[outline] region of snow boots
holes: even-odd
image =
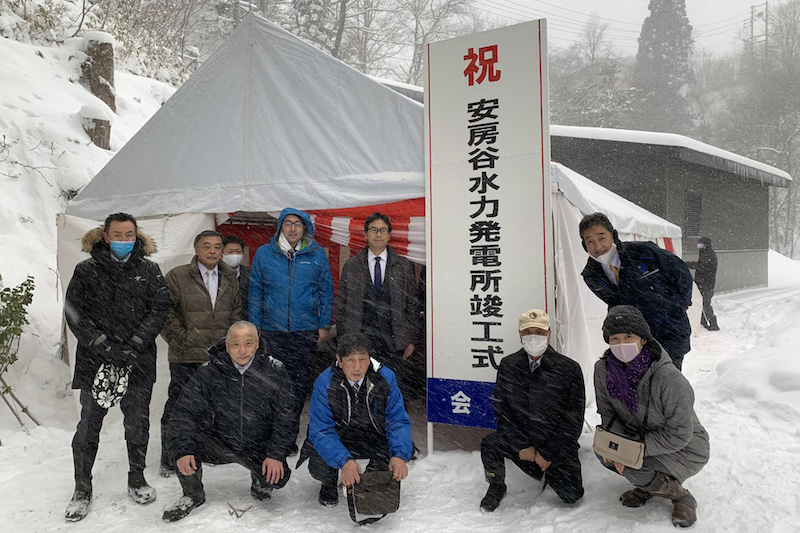
[[[673,504],[672,522],[675,527],[687,528],[692,526],[696,522],[697,518],[696,510],[697,502],[690,492],[684,488],[677,480],[668,474],[658,473],[653,481],[647,486],[641,488],[650,494],[671,500]]]
[[[205,503],[206,499],[202,482],[202,465],[198,465],[198,467],[194,474],[186,476],[177,471],[177,473],[184,495],[173,505],[165,510],[162,516],[163,521],[174,522],[183,519],[194,509]]]
[[[92,497],[91,492],[76,489],[65,511],[65,517],[68,522],[76,522],[82,520],[88,513]]]
[[[162,516],[163,521],[173,522],[178,521],[184,518],[194,509],[205,503],[205,498],[204,494],[199,496],[183,496],[173,505],[165,510]]]
[[[622,494],[619,499],[623,506],[635,508],[643,505],[652,498],[652,494],[636,486],[635,488]]]
[[[73,459],[74,467],[75,489],[72,497],[65,512],[65,517],[67,521],[74,522],[82,520],[88,514],[92,497],[92,469],[97,451],[97,447],[91,447],[87,448],[73,448]]]
[[[489,487],[485,496],[481,501],[480,505],[481,511],[489,513],[495,511],[506,494],[507,488],[505,483],[499,482],[489,483]]]
[[[260,478],[254,474],[251,474],[251,485],[250,492],[252,497],[257,501],[263,502],[269,500],[271,497],[272,487],[269,486],[262,482]]]
[[[138,504],[145,504],[150,503],[156,499],[156,492],[154,488],[147,483],[142,472],[128,472],[128,495]]]
[[[335,507],[338,503],[338,490],[336,484],[330,484],[322,483],[321,488],[319,492],[319,503],[323,506],[330,507]]]

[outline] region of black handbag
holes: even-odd
[[[347,489],[347,499],[351,519],[359,525],[363,525],[376,522],[388,514],[398,511],[400,500],[400,481],[394,480],[391,471],[366,471],[360,475],[361,480]]]

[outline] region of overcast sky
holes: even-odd
[[[638,38],[642,23],[648,15],[648,0],[475,0],[478,7],[493,17],[501,17],[516,22],[538,18],[548,18],[548,33],[551,46],[566,47],[577,39],[581,29],[591,13],[596,13],[610,25],[606,33],[620,55],[635,55],[638,47]],[[764,10],[764,3],[758,4],[751,0],[687,0],[687,13],[694,30],[696,50],[704,49],[717,55],[735,52],[741,47],[740,32],[750,33],[750,7],[755,4],[758,10]],[[755,35],[763,34],[763,20],[757,19],[755,26]]]

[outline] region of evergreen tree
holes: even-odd
[[[639,39],[639,45],[634,72],[633,82],[641,97],[637,104],[636,121],[635,127],[639,129],[689,134],[692,129],[692,117],[686,97],[689,85],[692,81],[691,52],[693,41],[691,36],[692,30],[686,12],[685,0],[650,0],[648,8],[651,14],[644,21]]]

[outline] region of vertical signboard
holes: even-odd
[[[545,20],[535,21],[427,45],[426,112],[426,200],[427,248],[428,422],[490,428],[495,426],[491,397],[499,361],[521,348],[517,328],[518,315],[534,306],[552,313],[554,289],[550,174],[549,121]]]

